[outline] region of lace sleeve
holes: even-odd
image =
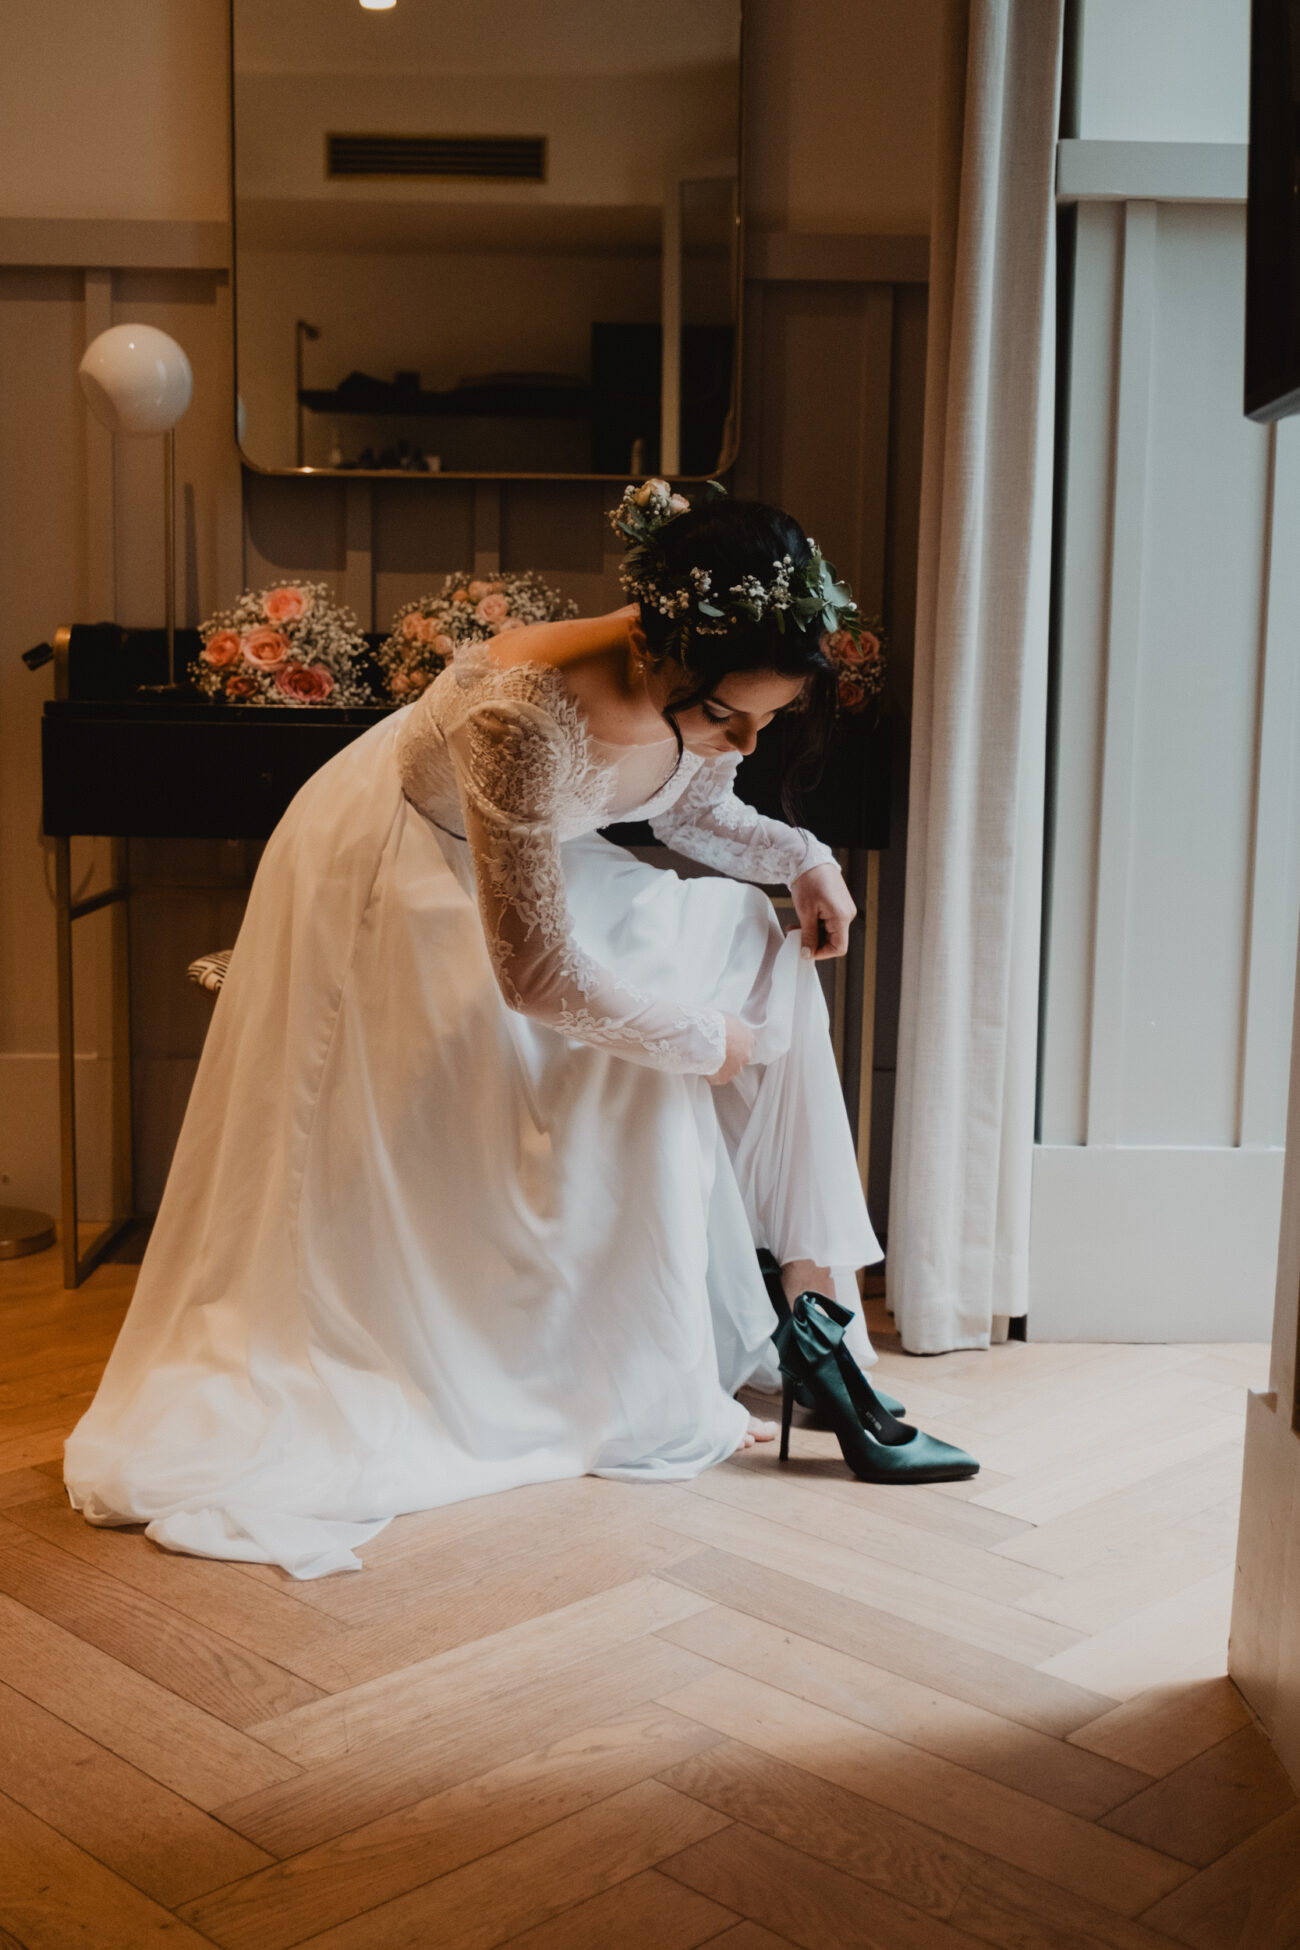
[[[500,697],[471,706],[449,743],[459,779],[462,811],[473,861],[480,912],[496,978],[508,1006],[580,1042],[612,1051],[635,1063],[668,1071],[709,1075],[721,1067],[727,1046],[723,1013],[644,993],[584,952],[575,939],[566,894],[556,821],[577,764],[571,731],[533,700]]]
[[[836,864],[833,851],[810,832],[762,815],[735,796],[733,785],[741,760],[737,753],[704,762],[677,800],[663,812],[652,815],[650,823],[658,840],[690,858],[717,868],[735,878],[767,884],[791,884],[799,875],[823,864]]]

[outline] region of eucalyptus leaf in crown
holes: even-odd
[[[374,702],[362,665],[368,648],[353,613],[336,601],[326,584],[281,581],[260,592],[245,592],[234,605],[213,615],[200,627],[202,649],[189,668],[197,687],[216,702],[257,706],[354,706]]]
[[[618,506],[609,512],[612,527],[629,545],[620,569],[621,586],[630,598],[655,610],[670,623],[665,651],[689,669],[691,637],[724,634],[769,620],[780,633],[790,628],[819,635],[840,676],[841,710],[864,710],[883,682],[883,637],[877,625],[868,625],[857,610],[851,591],[809,537],[810,557],[797,566],[789,555],[773,562],[769,581],[750,574],[724,589],[714,587],[713,572],[696,565],[683,574],[666,563],[661,543],[662,530],[690,509],[691,503],[661,478],[626,487]],[[709,480],[703,493],[706,502],[727,493],[720,483]],[[871,673],[874,689],[867,689],[867,676],[853,673]],[[856,654],[869,638],[864,656]]]
[[[389,635],[377,653],[391,698],[402,704],[419,695],[463,647],[529,624],[575,618],[579,609],[529,570],[485,578],[456,573],[447,576],[439,593],[410,601],[397,612]]]

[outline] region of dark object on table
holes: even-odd
[[[113,623],[75,625],[58,631],[52,644],[41,644],[23,654],[23,662],[33,671],[54,660],[55,688],[57,698],[122,699],[169,683],[167,635],[166,629],[128,629]],[[180,681],[179,700],[198,695],[185,679],[185,669],[202,646],[199,631],[182,629],[175,632],[177,672]]]

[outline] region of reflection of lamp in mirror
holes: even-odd
[[[296,466],[304,466],[304,409],[302,401],[304,386],[304,343],[308,340],[315,342],[321,337],[320,329],[302,319],[295,321],[295,351],[294,356],[296,419]]]
[[[165,598],[168,688],[175,688],[175,427],[192,402],[193,378],[188,358],[179,344],[163,332],[149,325],[121,324],[96,336],[82,358],[78,373],[88,405],[97,418],[115,434],[140,437],[164,433],[165,507],[164,547],[166,583]]]

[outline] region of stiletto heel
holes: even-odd
[[[797,1384],[805,1388],[835,1434],[847,1466],[859,1480],[876,1483],[911,1482],[928,1483],[968,1479],[978,1473],[979,1463],[964,1451],[929,1436],[891,1415],[841,1343],[852,1313],[829,1297],[809,1291],[795,1298],[774,1334],[783,1377],[783,1427],[780,1460],[788,1460],[788,1429]]]
[[[795,1381],[791,1374],[783,1371],[782,1376],[783,1390],[781,1432],[779,1455],[779,1461],[788,1461],[789,1438],[795,1398]]]
[[[789,1317],[790,1309],[781,1281],[779,1264],[773,1255],[765,1249],[759,1249],[758,1258],[769,1298],[779,1322]],[[903,1404],[877,1388],[872,1391],[877,1402],[892,1416],[901,1419],[906,1412]],[[816,1413],[816,1408],[810,1391],[801,1384],[796,1386],[795,1398],[803,1409]]]

